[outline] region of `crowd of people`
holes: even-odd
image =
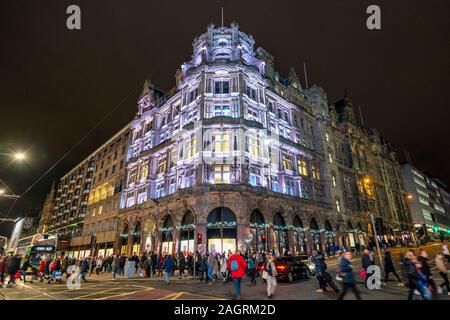
[[[174,255],[168,254],[145,253],[139,256],[135,253],[130,256],[119,254],[95,258],[87,257],[80,259],[58,256],[54,257],[42,255],[38,266],[32,265],[29,257],[22,258],[19,254],[9,256],[0,254],[0,288],[13,286],[18,281],[37,281],[51,283],[61,283],[70,278],[75,269],[80,281],[88,282],[87,275],[112,274],[112,280],[122,277],[127,278],[139,276],[145,278],[162,277],[168,285],[174,277],[182,278],[195,277],[211,286],[218,281],[233,282],[235,298],[239,299],[241,295],[241,279],[247,275],[252,286],[257,284],[257,277],[261,277],[266,284],[268,297],[273,298],[277,287],[277,271],[274,252],[256,251],[246,251],[242,254],[240,250],[234,252],[230,251],[221,253],[211,252],[203,253],[180,252]],[[408,249],[405,255],[400,257],[401,278],[397,272],[390,248],[382,247],[384,278],[385,285],[391,273],[396,278],[398,286],[408,286],[408,300],[412,300],[415,294],[426,300],[435,299],[446,290],[450,296],[450,291],[446,261],[450,262],[448,246],[442,241],[441,250],[434,259],[439,274],[443,281],[439,286],[431,272],[429,256],[425,249],[418,250]],[[349,290],[353,292],[357,299],[362,299],[356,283],[352,252],[348,250],[338,250],[338,255],[335,281],[327,271],[326,254],[318,250],[310,257],[311,261],[314,265],[314,272],[319,286],[316,293],[326,292],[329,287],[338,294],[338,299],[343,299]],[[373,245],[366,248],[359,248],[353,252],[362,256],[359,273],[367,289],[373,279],[370,275],[377,260]],[[340,289],[335,283],[341,283]]]

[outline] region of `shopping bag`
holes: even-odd
[[[366,270],[363,268],[361,268],[359,272],[359,273],[364,280],[366,280],[367,276]]]

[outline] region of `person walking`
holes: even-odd
[[[24,261],[21,268],[21,272],[23,277],[23,282],[26,283],[26,275],[29,268],[31,268],[30,258],[31,257],[27,256]],[[30,282],[32,282],[31,280]]]
[[[251,280],[251,285],[256,285],[256,254],[253,253],[249,258],[247,263],[249,276]]]
[[[450,262],[450,255],[448,247],[445,243],[443,239],[442,241],[442,245],[441,247],[443,255],[444,255],[448,262]]]
[[[416,290],[420,293],[423,299],[423,294],[421,289],[419,288],[419,284],[418,282],[420,278],[418,273],[417,266],[418,264],[420,267],[420,263],[417,260],[414,251],[410,249],[407,252],[405,257],[403,261],[404,270],[407,277],[407,285],[409,289],[407,299],[409,300],[413,300],[414,293]]]
[[[367,274],[367,271],[369,267],[373,264],[371,259],[369,250],[366,247],[363,251],[363,253],[361,259],[361,274],[365,283],[366,289],[367,287],[367,279],[369,278]]]
[[[446,287],[447,291],[447,294],[450,295],[450,289],[448,275],[448,270],[445,265],[444,258],[442,254],[437,254],[435,260],[436,268],[438,269],[440,276],[443,278],[444,282],[439,286],[442,288]]]
[[[340,271],[340,275],[342,278],[342,289],[338,296],[338,300],[343,300],[349,289],[352,290],[357,300],[361,300],[361,297],[359,291],[356,286],[353,271],[353,267],[351,262],[352,256],[351,252],[347,251],[343,255],[341,260],[339,269]]]
[[[316,277],[319,284],[319,288],[315,290],[318,293],[322,293],[326,291],[326,284],[324,280],[324,273],[326,269],[325,258],[323,254],[318,250],[314,255],[313,254],[312,260],[315,266]]]
[[[101,256],[99,256],[96,261],[96,275],[99,275],[102,269],[103,265],[103,257]]]
[[[435,299],[437,299],[437,286],[436,282],[435,282],[431,272],[431,269],[428,263],[428,254],[425,250],[421,249],[419,255],[418,260],[422,267],[421,269],[426,278],[426,282],[432,287],[432,294]]]
[[[0,288],[3,288],[5,272],[6,264],[6,257],[2,255],[0,255]]]
[[[69,264],[69,260],[67,256],[65,257],[64,258],[61,263],[61,275],[62,277],[65,273],[66,274],[66,278],[69,278],[69,274],[68,276],[67,272]]]
[[[162,268],[165,272],[165,276],[166,284],[169,285],[170,283],[170,277],[174,269],[174,262],[172,256],[173,255],[167,254],[165,258],[163,263]]]
[[[208,256],[207,263],[208,285],[211,285],[216,282],[216,275],[218,271],[218,262],[213,252]]]
[[[206,255],[202,255],[200,259],[199,265],[200,281],[203,281],[203,277],[205,273],[205,279],[206,283],[208,281],[207,268],[207,257]]]
[[[88,282],[86,278],[86,275],[89,271],[90,266],[90,262],[86,256],[82,261],[81,263],[80,270],[81,278],[84,282]]]
[[[112,262],[112,279],[115,280],[116,278],[116,276],[120,276],[121,272],[120,266],[121,262],[121,258],[119,255],[115,255]]]
[[[264,265],[264,271],[267,272],[266,278],[267,288],[267,292],[268,298],[272,298],[272,297],[275,292],[277,285],[277,277],[276,279],[277,274],[276,267],[275,265],[273,256],[269,253],[266,258],[267,258],[267,260]]]
[[[185,274],[186,266],[186,259],[183,253],[184,252],[179,252],[178,264],[179,274],[179,279],[182,279],[182,277],[186,278],[186,272]]]
[[[400,278],[396,272],[393,262],[391,252],[388,250],[386,250],[384,254],[384,264],[385,278],[384,282],[387,286],[388,276],[389,278],[389,273],[393,273],[396,278],[397,278],[398,282],[398,286],[403,286],[403,284]]]
[[[241,296],[241,278],[245,275],[247,267],[247,265],[241,254],[240,250],[236,250],[234,255],[230,255],[227,263],[227,267],[231,274],[231,278],[233,279],[235,296],[236,300],[239,300]]]

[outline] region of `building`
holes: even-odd
[[[55,210],[56,201],[55,200],[56,196],[55,183],[53,183],[50,192],[48,193],[44,202],[43,208],[40,214],[39,224],[38,225],[37,232],[40,233],[46,233],[49,229],[49,228],[52,224],[54,214]]]
[[[125,157],[128,144],[129,130],[128,125],[123,128],[93,153],[90,158],[94,159],[94,169],[92,173],[92,180],[87,201],[87,210],[84,219],[83,227],[80,235],[71,239],[70,244],[70,249],[65,253],[70,257],[82,258],[92,254],[102,256],[114,254],[114,248],[117,247],[116,241],[117,229],[117,217],[120,205],[120,199],[125,171]]]
[[[261,48],[254,50],[254,38],[242,32],[234,22],[230,27],[208,26],[207,32],[194,40],[191,60],[183,64],[176,74],[176,86],[164,96],[150,81],[145,81],[136,116],[130,127],[130,142],[127,157],[125,186],[123,190],[117,235],[121,251],[129,254],[142,252],[211,251],[221,252],[236,249],[268,249],[276,253],[309,254],[314,250],[327,250],[335,244],[353,247],[358,243],[365,246],[375,236],[367,210],[374,214],[380,240],[410,241],[412,227],[404,200],[405,195],[394,150],[375,130],[369,130],[356,123],[350,100],[346,97],[329,105],[325,91],[319,87],[303,88],[294,70],[283,80],[275,70],[273,56]]]
[[[426,241],[441,238],[449,238],[450,232],[450,194],[445,190],[446,186],[440,181],[430,175],[420,171],[409,163],[403,163],[401,167],[401,173],[408,196],[408,203],[412,215],[413,221],[418,237]]]

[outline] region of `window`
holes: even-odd
[[[328,133],[325,134],[326,140],[328,143],[329,141],[329,137]]]
[[[260,140],[257,138],[249,138],[249,151],[251,155],[259,157],[260,155]]]
[[[228,105],[215,105],[214,108],[214,116],[230,116],[230,106]]]
[[[216,165],[218,164],[214,165],[214,183],[230,183],[230,165]]]
[[[268,104],[268,110],[269,112],[273,112],[273,104],[274,103],[270,102]]]
[[[138,199],[137,203],[140,204],[144,203],[146,200],[147,196],[146,191],[146,187],[145,187],[138,189]]]
[[[307,165],[306,161],[302,159],[298,159],[297,162],[298,169],[298,173],[301,175],[306,176],[308,175],[307,166]]]
[[[129,192],[127,195],[127,201],[126,206],[129,207],[133,206],[135,203],[135,201],[134,192]]]
[[[194,185],[195,179],[195,169],[191,169],[187,171],[184,178],[183,185],[184,188],[191,187]]]
[[[284,153],[282,157],[282,161],[283,169],[286,170],[293,170],[293,165],[291,156],[285,154]]]
[[[336,186],[336,178],[333,174],[332,176],[332,183],[335,188]]]
[[[92,217],[95,217],[96,213],[96,208],[95,206],[92,210],[92,214],[91,212]]]
[[[229,94],[229,81],[215,81],[215,94]]]
[[[329,162],[332,163],[333,162],[331,153],[328,153]]]
[[[187,158],[193,158],[196,153],[196,140],[193,135],[190,140],[189,139],[186,146],[186,150]]]
[[[139,180],[143,180],[147,178],[148,174],[148,163],[146,162],[142,164],[140,170],[140,176]]]
[[[213,137],[212,136],[214,142],[213,147],[213,152],[230,152],[230,135],[228,134],[214,134]]]
[[[164,182],[160,182],[156,184],[156,191],[155,198],[159,198],[164,196]]]
[[[291,179],[286,179],[285,182],[285,193],[290,195],[293,196],[295,195],[294,181]]]
[[[176,179],[175,177],[170,179],[169,188],[169,194],[171,194],[175,192],[176,190]]]
[[[339,199],[337,199],[335,200],[336,208],[337,212],[340,212],[340,203]]]
[[[99,206],[98,215],[101,215],[103,212],[103,205],[101,205]]]
[[[262,185],[261,180],[261,173],[259,168],[251,167],[250,170],[250,176],[249,181],[252,186],[260,186]]]
[[[114,174],[116,170],[116,165],[113,165],[111,169],[111,174]]]
[[[278,177],[276,176],[272,176],[271,180],[272,182],[272,191],[277,192],[279,192]]]
[[[136,168],[135,168],[130,171],[129,180],[129,184],[132,184],[136,182],[137,170]]]
[[[167,160],[165,156],[164,158],[160,158],[158,161],[157,174],[160,174],[165,172],[166,170],[167,164]]]
[[[257,101],[257,90],[254,89],[248,86],[246,86],[246,93],[249,98],[255,101]]]
[[[320,173],[319,169],[316,165],[312,165],[311,169],[312,171],[312,175],[313,179],[318,180],[320,180]]]

